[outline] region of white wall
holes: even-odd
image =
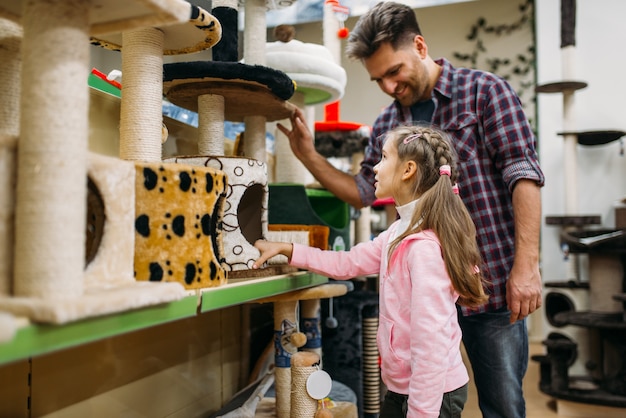
[[[525,0],[476,0],[462,3],[421,8],[416,10],[421,29],[429,47],[429,53],[433,58],[446,57],[456,66],[467,66],[453,58],[453,52],[470,52],[473,48],[473,43],[466,38],[472,26],[482,16],[489,25],[510,25],[520,17],[519,5],[525,3]],[[342,64],[348,75],[348,80],[345,94],[341,101],[341,119],[371,125],[382,108],[390,103],[390,98],[382,92],[369,78],[361,63],[348,60],[343,54],[345,39],[341,44],[342,56]],[[532,29],[529,23],[509,36],[484,35],[488,48],[487,53],[482,55],[476,68],[487,69],[484,60],[487,56],[508,57],[514,58],[515,54],[524,52],[532,41]],[[323,43],[322,22],[315,22],[297,26],[296,38],[304,42]],[[527,113],[530,118],[534,118],[534,108],[531,95],[525,98],[527,105]],[[350,17],[346,22],[346,27],[350,29],[354,27],[358,17]],[[318,120],[323,120],[323,106],[316,106],[316,115]],[[273,40],[270,33],[267,40]]]
[[[626,12],[626,3],[621,0],[577,0],[576,42],[573,75],[576,80],[588,83],[588,87],[575,93],[575,130],[626,130],[626,106],[623,102],[626,90],[623,74],[626,58],[617,46],[626,40],[626,29],[623,24],[623,17]],[[620,155],[620,141],[615,141],[609,144],[591,147],[577,146],[578,202],[579,214],[601,215],[603,228],[613,228],[615,224],[614,201],[626,198],[626,157]],[[565,215],[563,140],[557,133],[563,130],[563,107],[561,94],[538,94],[538,135],[540,143],[540,158],[547,180],[542,194],[544,215]],[[536,0],[537,62],[537,83],[542,84],[562,80],[562,73],[560,41],[560,0]],[[542,270],[544,282],[567,280],[568,272],[559,248],[559,226],[546,226],[544,221],[542,232]],[[586,271],[582,270],[581,279],[586,280]]]

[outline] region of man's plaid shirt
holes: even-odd
[[[445,58],[435,61],[442,66],[442,72],[433,92],[435,108],[431,123],[446,131],[451,137],[458,156],[460,194],[476,225],[479,245],[484,261],[483,272],[488,282],[489,301],[485,305],[471,310],[463,307],[463,314],[491,311],[504,307],[506,303],[505,291],[507,278],[512,267],[514,255],[514,225],[512,201],[512,190],[519,179],[530,179],[543,186],[545,179],[538,162],[535,138],[517,95],[506,81],[488,72],[462,68],[454,68]],[[395,101],[384,109],[375,121],[360,172],[355,176],[363,204],[369,205],[375,200],[373,167],[380,161],[382,145],[385,133],[396,126],[412,123],[410,110]]]

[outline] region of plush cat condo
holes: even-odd
[[[14,202],[10,216],[0,218],[4,228],[15,233],[3,237],[2,245],[14,249],[14,254],[2,250],[0,263],[10,267],[1,272],[0,309],[35,321],[61,323],[175,300],[185,296],[185,284],[175,281],[135,281],[135,237],[137,192],[137,173],[149,168],[180,185],[185,179],[186,167],[177,166],[166,175],[159,171],[161,162],[161,135],[162,65],[153,66],[147,57],[161,57],[164,52],[176,50],[182,53],[209,47],[220,39],[221,26],[209,13],[183,0],[106,0],[95,2],[69,0],[61,2],[0,1],[0,15],[9,18],[0,20],[3,30],[13,20],[22,26],[21,50],[7,63],[22,59],[17,76],[23,78],[21,96],[7,105],[19,110],[20,128],[1,133],[18,140],[2,142],[2,156],[9,178],[18,179],[17,184],[9,188],[7,202]],[[91,155],[87,152],[89,95],[86,78],[89,73],[89,39],[107,39],[111,33],[121,33],[121,41],[102,41],[102,45],[118,45],[133,66],[125,70],[122,102],[121,139],[122,159]],[[218,209],[208,209],[210,216],[219,217],[220,194],[225,190],[225,174],[205,167],[189,177],[200,181],[210,174],[213,184],[212,193]],[[184,31],[187,47],[179,42],[170,48],[164,40],[178,30]],[[142,112],[137,119],[131,112],[136,106]],[[198,37],[189,37],[190,30],[203,33]],[[172,228],[181,217],[164,224]],[[207,248],[212,248],[214,240],[207,238]],[[146,40],[157,40],[152,46],[146,46]],[[3,128],[13,126],[7,121],[2,121]],[[3,46],[9,38],[0,37]],[[196,25],[199,18],[207,25]]]

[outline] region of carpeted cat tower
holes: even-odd
[[[59,1],[0,1],[0,13],[23,27],[20,70],[12,70],[14,77],[20,77],[19,131],[8,135],[20,137],[16,141],[15,231],[12,279],[3,280],[0,309],[39,322],[61,323],[176,300],[185,295],[185,286],[177,281],[136,281],[134,275],[136,170],[152,169],[163,178],[177,179],[179,185],[186,185],[184,171],[178,168],[164,177],[161,170],[168,167],[150,165],[153,157],[137,158],[141,163],[90,155],[87,151],[89,50],[90,39],[98,39],[112,33],[129,33],[142,28],[192,26],[197,32],[202,30],[191,22],[198,16],[208,17],[208,13],[182,0],[108,0],[94,5],[79,0]],[[141,144],[136,148],[149,149],[152,139],[147,139],[151,125],[129,142]],[[160,145],[162,123],[147,110],[143,117],[157,125],[159,136],[153,140]],[[211,169],[213,185],[225,184],[224,174]],[[125,97],[131,100],[132,74],[131,70],[127,76],[129,92]],[[205,193],[209,199],[222,194],[216,186],[211,193]],[[189,177],[197,180],[209,172],[198,171]],[[210,39],[203,30],[202,38],[209,43],[218,41],[219,36]],[[142,59],[154,54],[135,48]],[[10,260],[2,259],[1,264],[11,266]],[[159,86],[158,96],[159,110],[161,101]]]
[[[268,196],[265,131],[265,122],[287,118],[295,108],[287,100],[294,95],[294,83],[284,72],[265,66],[263,52],[265,41],[265,10],[272,5],[256,0],[245,1],[244,62],[237,62],[238,52],[238,1],[213,1],[211,10],[223,26],[223,39],[213,50],[213,61],[197,61],[166,64],[163,68],[164,92],[169,101],[184,108],[198,112],[198,156],[181,156],[165,160],[201,166],[218,167],[226,172],[229,182],[224,213],[224,232],[223,239],[226,250],[222,264],[230,278],[243,278],[264,273],[252,270],[252,265],[260,254],[253,245],[256,240],[267,236]],[[225,156],[224,145],[224,124],[225,120],[245,123],[243,146],[243,156]]]

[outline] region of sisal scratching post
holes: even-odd
[[[214,155],[219,156],[224,155],[224,97],[219,95],[207,94],[198,96],[198,150],[200,155]]]
[[[307,391],[307,381],[311,374],[320,369],[319,368],[320,357],[315,353],[304,351],[295,353],[292,357],[291,362],[291,418],[314,418],[318,405],[318,401],[310,396]]]
[[[0,88],[3,96],[0,102],[0,295],[10,295],[12,286],[13,262],[14,221],[15,191],[15,149],[17,138],[19,134],[19,107],[21,59],[20,54],[22,34],[22,30],[19,25],[6,19],[0,18],[0,68]]]
[[[267,162],[266,141],[266,118],[262,116],[246,116],[244,119],[245,126],[243,148],[245,156],[265,163]]]
[[[63,2],[34,1],[24,2],[22,21],[24,29],[21,95],[25,98],[20,105],[20,145],[18,149],[18,175],[15,222],[14,295],[51,298],[80,296],[83,292],[83,275],[85,259],[86,173],[89,95],[86,80],[89,70],[89,38],[88,33],[89,3],[81,0],[68,0]]]
[[[245,5],[245,27],[248,29],[244,31],[244,60],[247,65],[265,65],[266,23],[266,9],[265,0],[246,0]],[[263,162],[267,162],[266,144],[266,118],[258,115],[251,115],[244,118],[245,125],[243,155]]]
[[[325,284],[319,286],[265,298],[258,299],[257,303],[274,302],[274,325],[276,396],[276,413],[278,418],[289,418],[291,411],[291,374],[289,369],[291,365],[291,357],[297,352],[297,348],[305,344],[306,336],[294,330],[297,323],[296,310],[298,301],[335,297],[347,294],[347,287],[342,285]]]
[[[276,413],[278,418],[291,418],[291,358],[297,351],[297,347],[289,341],[292,333],[293,335],[297,323],[296,312],[297,300],[289,300],[287,301],[276,301],[274,304],[274,320],[275,364],[276,408]]]
[[[355,220],[354,241],[355,244],[368,241],[371,239],[371,206],[360,208],[360,216]],[[355,175],[360,169],[360,164],[365,155],[361,152],[352,154],[352,171]]]
[[[278,129],[275,130],[275,181],[278,183],[285,183],[308,184],[311,175],[301,161],[296,158],[293,153],[288,138]],[[300,92],[296,91],[290,101],[299,108],[306,110],[305,100],[304,95]],[[312,117],[308,117],[309,125],[313,125],[314,115]],[[314,126],[308,126],[313,133]],[[286,121],[282,121],[283,124],[287,124]]]
[[[120,123],[120,157],[126,160],[148,162],[162,161],[162,79],[164,35],[160,29],[154,28],[142,28],[123,32],[122,65],[123,78]]]
[[[17,24],[4,18],[0,18],[0,61],[2,64],[0,67],[0,86],[2,93],[2,99],[0,102],[0,133],[5,135],[18,136],[19,132],[19,111],[21,56],[22,28]]]

